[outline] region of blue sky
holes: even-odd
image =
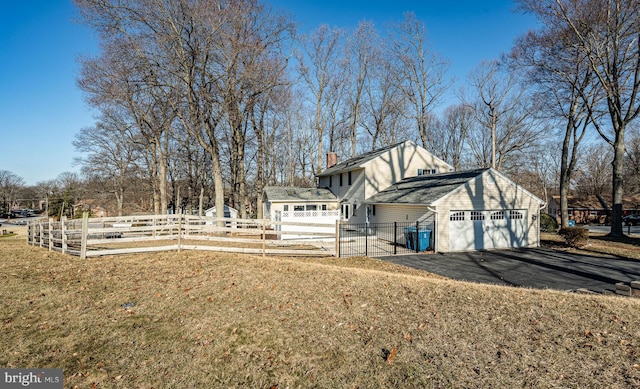
[[[79,129],[93,125],[93,112],[87,107],[76,84],[79,69],[77,57],[96,53],[98,45],[95,36],[91,31],[75,22],[77,15],[71,0],[4,1],[0,22],[0,123],[0,170],[9,170],[21,177],[30,185],[57,177],[61,172],[78,170],[72,160],[77,155],[71,143]],[[534,26],[534,20],[529,16],[513,13],[514,4],[510,0],[462,1],[423,0],[419,1],[395,0],[390,1],[374,0],[267,0],[275,8],[288,10],[299,24],[299,32],[304,33],[322,24],[352,29],[363,19],[372,20],[380,31],[387,22],[401,20],[403,12],[412,11],[426,24],[429,40],[434,50],[450,60],[451,66],[448,76],[463,81],[469,71],[484,59],[492,59],[509,50],[515,38]]]

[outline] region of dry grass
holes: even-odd
[[[637,235],[631,236],[627,236],[617,239],[606,236],[604,233],[595,233],[591,232],[589,236],[589,242],[586,246],[579,249],[569,247],[559,235],[554,233],[541,233],[541,242],[543,246],[579,253],[593,254],[623,258],[636,259],[640,259],[640,239]]]
[[[262,258],[257,256],[196,252],[131,255],[85,260],[26,246],[23,239],[0,239],[0,290],[2,323],[0,365],[8,367],[63,367],[66,388],[215,388],[219,387],[284,388],[307,387],[342,388],[437,387],[594,387],[627,388],[640,386],[640,300],[610,296],[595,296],[460,283],[372,259],[326,259]]]

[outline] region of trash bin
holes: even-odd
[[[428,229],[420,230],[417,233],[415,227],[407,227],[403,229],[407,248],[411,250],[416,250],[416,246],[418,251],[426,251],[430,246],[430,238],[431,230]]]

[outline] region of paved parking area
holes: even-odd
[[[382,257],[380,259],[426,271],[453,279],[465,281],[542,289],[575,290],[582,288],[601,293],[607,290],[615,290],[615,283],[622,282],[640,281],[640,261],[569,253],[545,248],[531,249],[507,250],[438,254],[422,254]]]

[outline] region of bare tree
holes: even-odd
[[[98,176],[107,181],[112,188],[108,191],[114,195],[117,203],[117,216],[122,216],[125,191],[129,188],[131,179],[134,169],[134,165],[139,156],[139,148],[132,128],[113,111],[106,111],[97,124],[93,127],[82,128],[76,136],[73,144],[77,150],[87,154],[84,158],[76,160],[82,167],[82,171],[89,176]]]
[[[12,172],[7,170],[0,170],[0,199],[3,201],[0,205],[0,215],[6,215],[10,212],[13,201],[18,192],[25,184],[24,179]]]
[[[381,60],[381,41],[373,23],[369,21],[361,21],[355,30],[348,38],[346,42],[346,49],[348,61],[348,90],[347,94],[348,110],[348,133],[350,141],[350,155],[357,155],[357,148],[358,128],[360,124],[365,90],[365,88],[371,76],[372,68],[375,64]],[[332,139],[330,142],[330,151],[336,151]]]
[[[532,100],[527,96],[525,87],[519,83],[518,74],[503,63],[497,60],[483,62],[469,74],[469,86],[472,96],[465,104],[473,108],[478,125],[473,127],[468,134],[469,140],[468,144],[476,160],[476,164],[481,167],[491,167],[499,170],[508,169],[514,158],[521,154],[538,140],[545,130],[535,119],[535,108]]]
[[[331,29],[323,24],[309,35],[302,37],[302,43],[303,53],[298,53],[298,71],[313,98],[314,116],[313,125],[317,134],[317,163],[312,166],[314,174],[322,171],[324,156],[323,142],[327,130],[334,131],[328,127],[329,117],[336,117],[339,106],[337,102],[341,91],[340,87],[344,78],[344,70],[341,45],[345,34],[341,29]]]
[[[78,84],[87,95],[89,103],[104,110],[126,110],[128,117],[135,126],[142,138],[141,144],[150,157],[151,178],[154,191],[154,210],[156,214],[167,213],[167,185],[168,149],[172,126],[176,116],[174,109],[170,105],[171,97],[168,96],[152,54],[141,50],[143,43],[135,41],[133,36],[129,40],[111,38],[104,43],[103,53],[97,58],[85,58],[81,60],[82,69]],[[110,23],[110,20],[99,19],[102,15],[95,15],[99,23]],[[110,13],[107,18],[114,16]]]
[[[587,59],[590,67],[604,92],[604,111],[609,115],[610,125],[605,126],[597,121],[598,111],[590,110],[594,125],[601,136],[613,149],[612,195],[613,199],[611,236],[618,237],[623,235],[622,217],[623,209],[625,136],[626,127],[640,115],[640,18],[640,3],[636,0],[586,0],[582,1],[562,0],[528,1],[521,0],[524,9],[534,12],[545,25],[558,26],[573,33],[572,40],[573,47],[581,52]]]
[[[449,67],[449,63],[434,52],[430,51],[428,46],[425,25],[419,21],[413,13],[405,13],[404,21],[394,26],[391,36],[391,49],[394,60],[397,64],[393,73],[396,77],[396,83],[408,100],[412,110],[408,116],[415,120],[417,130],[424,147],[429,150],[428,115],[437,104],[450,84],[443,79]]]
[[[365,81],[364,93],[365,101],[363,110],[364,114],[361,123],[369,135],[370,143],[369,149],[374,149],[394,144],[409,137],[408,128],[404,120],[407,104],[407,99],[397,85],[393,66],[381,56],[371,66],[368,77]]]
[[[574,183],[576,191],[579,195],[601,195],[610,193],[611,187],[611,165],[613,158],[613,150],[603,144],[592,144],[582,150],[579,160],[579,166],[577,170]]]
[[[473,125],[474,117],[474,111],[469,106],[462,104],[447,107],[443,114],[442,120],[433,117],[430,126],[433,140],[431,144],[433,153],[452,165],[455,171],[460,171],[462,164],[462,159],[468,135]]]
[[[593,110],[598,102],[599,96],[596,79],[584,54],[572,47],[570,33],[553,26],[547,26],[541,31],[527,33],[518,40],[510,58],[529,69],[528,76],[538,88],[539,100],[545,105],[549,116],[560,121],[563,126],[561,161],[559,181],[561,225],[566,228],[569,222],[568,207],[568,199],[571,181],[578,159],[578,150],[592,120],[588,110]]]

